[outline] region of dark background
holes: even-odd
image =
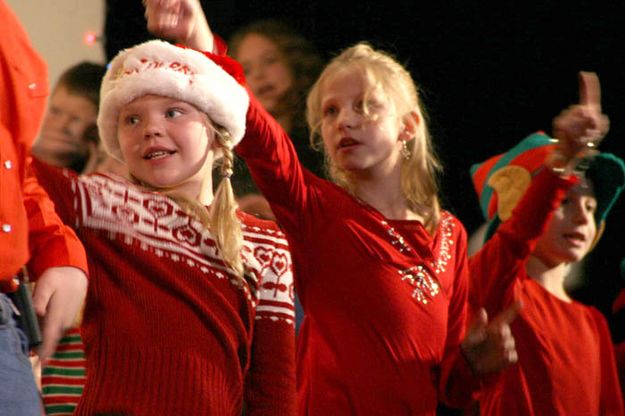
[[[575,0],[543,2],[491,1],[366,1],[348,2],[324,0],[301,1],[297,0],[229,1],[201,1],[213,30],[226,39],[238,27],[255,19],[271,17],[285,20],[313,41],[324,56],[330,58],[341,49],[363,39],[392,53],[410,69],[415,79],[424,91],[424,102],[430,116],[430,125],[437,151],[446,168],[441,182],[444,205],[461,219],[470,234],[482,221],[468,172],[470,165],[509,148],[526,135],[536,130],[551,131],[551,118],[578,99],[577,71],[596,71],[601,79],[604,111],[611,119],[611,130],[600,148],[625,158],[625,1]],[[588,258],[584,283],[574,294],[577,299],[597,306],[610,320],[615,340],[625,341],[625,316],[614,317],[611,312],[611,303],[625,283],[619,276],[619,262],[625,255],[625,197],[613,208],[602,240]],[[105,46],[109,60],[118,50],[148,39],[140,0],[107,0]]]

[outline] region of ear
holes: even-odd
[[[414,139],[417,133],[418,128],[421,122],[421,118],[416,111],[411,111],[403,116],[401,119],[401,128],[399,136],[399,139],[403,141],[409,141]]]

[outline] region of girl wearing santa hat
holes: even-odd
[[[290,415],[294,413],[294,319],[291,262],[285,237],[275,224],[238,212],[229,180],[233,164],[232,148],[243,138],[249,95],[236,79],[240,70],[235,61],[158,41],[151,41],[120,52],[111,63],[103,81],[98,126],[103,143],[110,154],[127,165],[129,180],[112,174],[93,174],[80,177],[51,169],[39,173],[64,220],[73,226],[88,251],[91,277],[82,328],[87,357],[87,381],[76,414],[191,415],[240,415],[244,407],[249,415]],[[212,186],[212,167],[218,163],[224,178],[214,194]]]

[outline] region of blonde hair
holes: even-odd
[[[186,213],[194,216],[208,229],[212,232],[218,249],[225,264],[239,277],[243,279],[245,268],[242,257],[243,237],[240,221],[237,214],[237,205],[230,179],[233,172],[234,160],[234,155],[231,144],[231,135],[225,128],[213,123],[215,137],[220,147],[221,153],[220,167],[222,178],[215,193],[209,213],[201,202],[177,195],[175,190],[168,190],[158,189],[158,191],[177,202]]]
[[[312,88],[307,100],[307,120],[310,130],[311,145],[317,149],[323,149],[323,140],[320,133],[322,112],[322,89],[324,82],[338,72],[349,68],[361,74],[367,85],[363,102],[367,103],[366,97],[379,87],[389,99],[391,99],[399,116],[406,116],[413,112],[417,114],[419,121],[414,139],[406,142],[410,154],[409,158],[403,160],[401,171],[401,188],[410,209],[424,217],[426,227],[431,233],[439,223],[441,215],[437,178],[442,169],[434,152],[424,110],[420,101],[418,89],[409,72],[391,56],[383,51],[375,50],[367,43],[358,43],[342,52],[327,65]],[[326,152],[326,163],[329,175],[337,184],[349,190],[351,186],[348,176],[334,164]],[[372,117],[365,103],[363,110],[366,117]]]

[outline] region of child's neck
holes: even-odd
[[[381,213],[386,219],[409,220],[415,220],[423,222],[422,216],[410,210],[406,199],[401,189],[399,180],[395,181],[393,186],[389,186],[388,181],[377,180],[373,179],[360,179],[352,181],[354,195],[360,199],[370,205]]]
[[[564,286],[564,282],[569,268],[567,263],[561,263],[552,266],[548,265],[539,258],[533,255],[530,255],[526,264],[526,271],[529,276],[538,283],[546,290],[554,296],[566,302],[571,302],[572,300],[565,291]]]

